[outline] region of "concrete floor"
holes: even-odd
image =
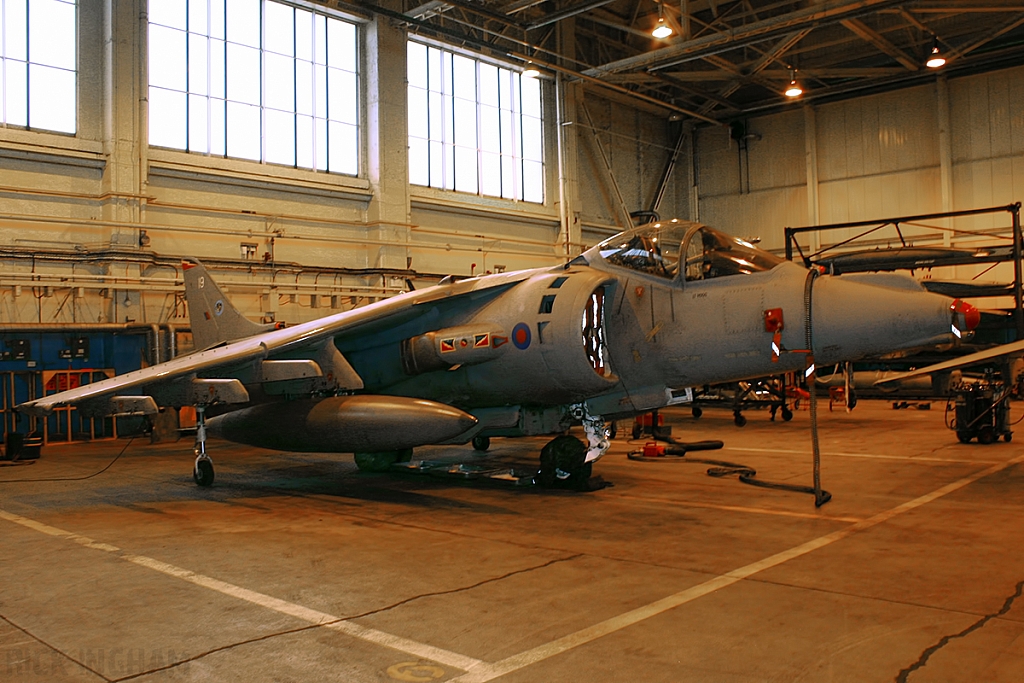
[[[1024,681],[1024,599],[1019,599],[1024,578],[1024,451],[1019,442],[963,446],[943,426],[941,404],[930,411],[893,411],[888,403],[863,403],[851,414],[821,410],[823,481],[835,499],[817,511],[809,495],[763,489],[705,475],[705,466],[686,462],[640,463],[624,457],[632,446],[620,438],[595,470],[615,486],[591,493],[535,490],[410,475],[357,474],[350,456],[281,454],[213,442],[218,481],[207,491],[193,485],[189,442],[154,445],[136,439],[108,471],[87,480],[0,484],[0,681],[22,681],[595,681]],[[741,430],[726,412],[709,411],[697,422],[684,410],[669,415],[677,437],[724,439],[727,449],[708,456],[754,465],[764,479],[801,483],[811,480],[807,411],[785,424],[753,411]],[[47,448],[37,465],[0,467],[0,479],[79,477],[98,471],[127,445],[123,441]],[[495,440],[489,458],[530,465],[544,439]],[[470,448],[431,448],[422,454],[473,457]]]

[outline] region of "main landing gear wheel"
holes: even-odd
[[[791,421],[793,417],[793,411],[787,407],[783,406],[781,410],[781,416],[784,421]]]
[[[490,444],[490,438],[486,436],[478,436],[473,437],[472,441],[472,445],[475,450],[480,451],[488,451]]]
[[[734,412],[734,424],[739,427],[745,426],[747,422],[747,418],[739,412]]]
[[[395,450],[378,452],[358,452],[354,454],[354,460],[357,467],[361,472],[384,472],[389,470],[392,464],[399,462],[406,462],[411,460],[413,453],[412,449]]]
[[[585,463],[588,446],[582,440],[570,435],[561,435],[552,440],[542,449],[540,459],[540,469],[537,475],[537,484],[548,487],[582,488],[592,475],[592,463]]]
[[[694,418],[697,419],[701,418],[703,411],[701,407],[697,406],[693,406],[691,409],[691,413]]]

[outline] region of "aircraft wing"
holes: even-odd
[[[238,379],[222,379],[240,370],[286,353],[322,348],[316,357],[320,367],[309,361],[278,361],[296,364],[283,371],[294,377],[298,372],[304,377],[319,376],[324,362],[332,364],[324,369],[349,382],[342,387],[350,389],[362,389],[362,381],[332,343],[335,336],[372,328],[404,313],[415,315],[415,307],[455,298],[480,296],[488,298],[495,296],[530,276],[531,271],[520,271],[451,283],[400,295],[365,306],[283,329],[266,332],[180,357],[166,362],[40,398],[17,406],[17,410],[36,416],[47,416],[57,407],[86,403],[94,414],[121,412],[153,412],[155,405],[146,395],[173,396],[177,404],[224,402],[241,403],[248,401],[248,394]]]
[[[1021,340],[982,351],[906,372],[891,375],[874,383],[877,387],[907,379],[966,367],[1004,356],[1024,354],[1024,340]]]

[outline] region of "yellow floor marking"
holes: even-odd
[[[0,518],[52,536],[72,541],[89,548],[112,553],[129,562],[262,607],[366,641],[380,645],[424,659],[464,670],[468,670],[481,664],[479,660],[374,629],[365,627],[329,614],[308,608],[238,586],[148,557],[129,553],[115,546],[98,542],[90,538],[41,523],[0,509]]]
[[[888,460],[932,462],[946,463],[985,464],[1000,464],[1004,461],[988,460],[980,460],[949,458],[939,458],[927,456],[900,456],[842,452],[822,452],[821,456],[826,456]],[[740,447],[726,447],[722,450],[750,452],[810,455],[810,449],[798,450]]]
[[[990,467],[946,485],[929,493],[844,528],[711,579],[683,591],[601,622],[492,664],[485,664],[461,676],[451,679],[450,683],[484,683],[532,665],[648,619],[731,585],[756,574],[812,552],[922,506],[1013,465],[1024,462],[1024,454],[1010,460]]]
[[[863,521],[863,519],[856,517],[832,516],[814,513],[810,513],[763,508],[743,506],[737,506],[677,500],[655,497],[612,494],[616,497],[661,505],[712,509],[727,511],[771,515],[820,520],[834,521],[852,523]]]

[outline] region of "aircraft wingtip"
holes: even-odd
[[[46,417],[53,413],[53,406],[46,404],[40,404],[36,401],[29,401],[15,406],[15,411],[21,413],[35,417]]]

